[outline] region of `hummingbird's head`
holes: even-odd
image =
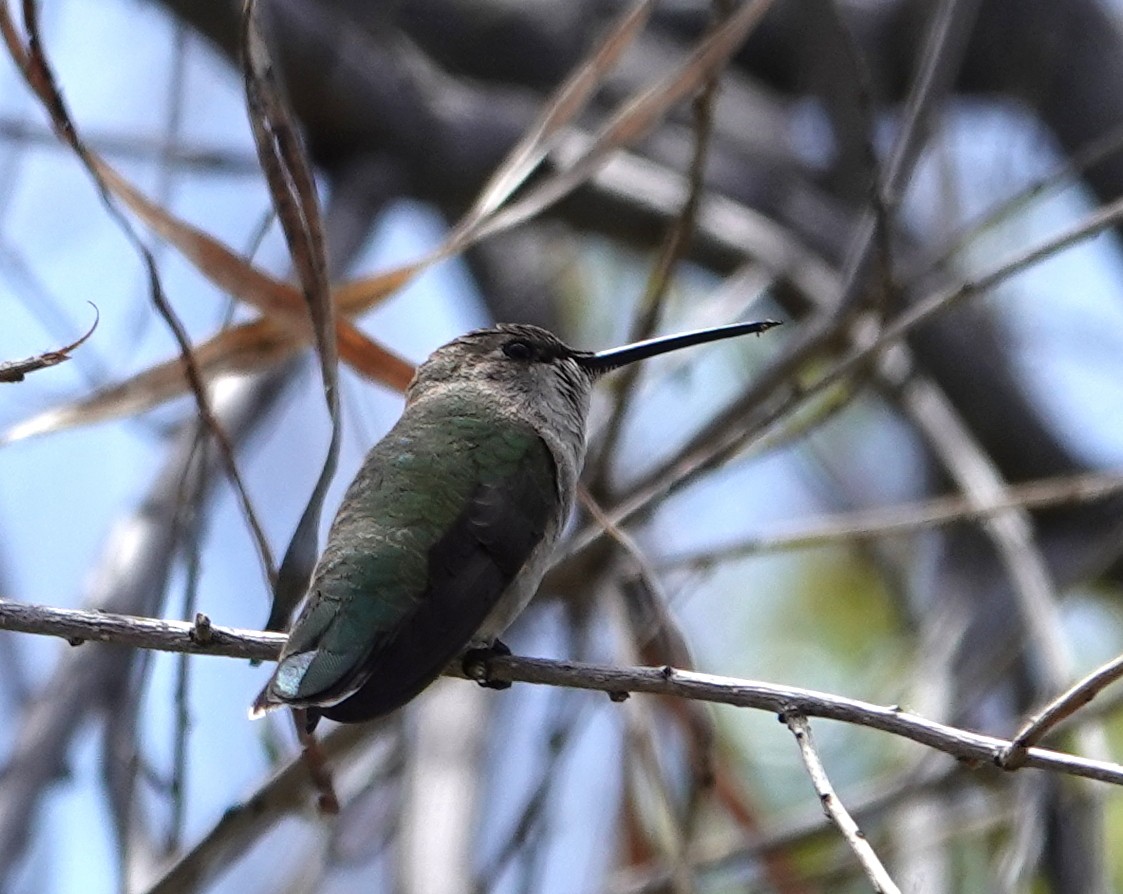
[[[589,354],[574,350],[548,331],[537,326],[520,324],[501,324],[495,327],[472,331],[439,348],[420,366],[407,394],[410,403],[437,389],[467,387],[490,394],[516,412],[538,416],[544,414],[556,418],[558,414],[573,416],[578,427],[583,429],[592,385],[600,371],[586,368],[581,361]]]
[[[657,338],[597,352],[574,350],[548,331],[534,325],[508,324],[472,331],[437,349],[419,369],[406,395],[409,404],[436,393],[460,392],[474,400],[482,398],[502,411],[534,422],[538,428],[560,428],[569,436],[582,441],[592,385],[604,373],[656,355],[699,344],[767,330],[779,323],[770,320],[742,323]]]

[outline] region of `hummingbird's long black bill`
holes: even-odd
[[[602,351],[576,354],[574,358],[579,365],[592,372],[607,372],[620,367],[661,354],[705,343],[751,334],[758,334],[779,325],[780,321],[764,320],[764,321],[740,323],[654,338]]]

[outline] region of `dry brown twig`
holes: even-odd
[[[98,326],[100,315],[96,306],[91,303],[95,313],[94,321],[87,332],[75,341],[63,347],[51,351],[47,351],[22,360],[0,362],[0,383],[7,382],[21,382],[27,374],[62,363],[70,359],[70,354],[88,340]]]
[[[326,494],[336,469],[340,449],[341,415],[338,391],[339,351],[335,309],[330,289],[322,220],[310,163],[280,89],[268,49],[259,31],[255,0],[246,0],[243,8],[241,42],[244,83],[248,115],[262,169],[299,280],[313,331],[313,344],[319,361],[323,391],[331,425],[331,437],[321,471],[272,583],[274,598],[266,629],[282,630],[305,590],[318,554],[318,528]]]
[[[640,0],[622,15],[597,48],[545,104],[543,113],[496,171],[465,218],[453,227],[446,241],[420,259],[375,275],[343,283],[333,290],[340,354],[356,371],[399,390],[406,388],[413,366],[356,330],[346,319],[374,306],[425,270],[490,235],[501,233],[539,214],[610,164],[614,155],[649,132],[669,109],[722,67],[767,10],[772,0],[753,0],[731,17],[672,71],[625,102],[605,126],[576,152],[564,152],[565,144],[572,146],[571,124],[597,86],[642,27],[652,3]],[[184,391],[184,384],[224,372],[262,369],[294,353],[313,336],[296,289],[257,270],[212,237],[151,202],[81,142],[73,146],[108,200],[115,197],[223,290],[264,312],[264,316],[222,332],[195,346],[181,358],[152,367],[81,400],[45,411],[0,434],[1,443],[146,410]],[[18,62],[26,56],[17,28],[0,5],[0,30]],[[555,170],[517,197],[512,195],[551,152]],[[50,113],[63,106],[41,98]],[[76,133],[68,120],[61,133]]]
[[[183,324],[165,294],[155,259],[115,199],[112,188],[99,169],[99,162],[86,146],[72,118],[42,44],[36,5],[30,0],[23,5],[25,35],[21,35],[6,6],[0,5],[0,32],[12,59],[17,63],[27,85],[49,116],[58,136],[72,151],[91,177],[106,211],[135,251],[145,270],[150,300],[172,335],[180,351],[180,362],[200,419],[216,442],[223,465],[252,536],[267,578],[272,580],[275,573],[272,553],[237,466],[230,441],[216,416],[190,339]]]
[[[971,297],[990,291],[1023,271],[1123,221],[1123,198],[1103,205],[1070,226],[992,266],[987,272],[948,288],[932,291],[892,319],[874,336],[838,360],[816,380],[784,400],[766,400],[778,385],[811,359],[834,334],[808,330],[793,349],[789,347],[726,414],[729,423],[719,430],[703,432],[629,490],[607,514],[617,526],[648,509],[655,500],[682,487],[727,458],[743,451],[750,438],[765,439],[784,429],[794,408],[863,372],[871,359],[898,345],[904,338],[937,316]],[[559,562],[582,551],[606,534],[603,526],[593,523],[575,533]],[[746,405],[759,408],[750,414],[741,409]]]

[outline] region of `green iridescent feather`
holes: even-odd
[[[463,412],[450,397],[420,403],[411,409],[412,425],[396,427],[372,449],[346,495],[313,578],[309,600],[295,624],[272,686],[276,695],[286,701],[317,700],[352,691],[375,671],[381,652],[393,652],[398,635],[407,625],[412,643],[398,645],[398,650],[426,653],[424,677],[433,675],[464,646],[540,539],[557,501],[554,461],[538,434],[525,424],[481,412],[478,403]]]

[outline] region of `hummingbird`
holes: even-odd
[[[343,723],[362,722],[392,712],[420,693],[459,655],[474,648],[510,654],[498,638],[536,593],[571,510],[585,454],[586,427],[593,384],[606,372],[671,350],[767,330],[779,323],[767,319],[656,338],[597,352],[574,350],[542,327],[508,324],[472,331],[437,349],[418,369],[406,392],[406,407],[396,425],[369,451],[344,497],[273,675],[251,706],[251,718],[285,705],[304,710],[309,734],[322,716]]]

